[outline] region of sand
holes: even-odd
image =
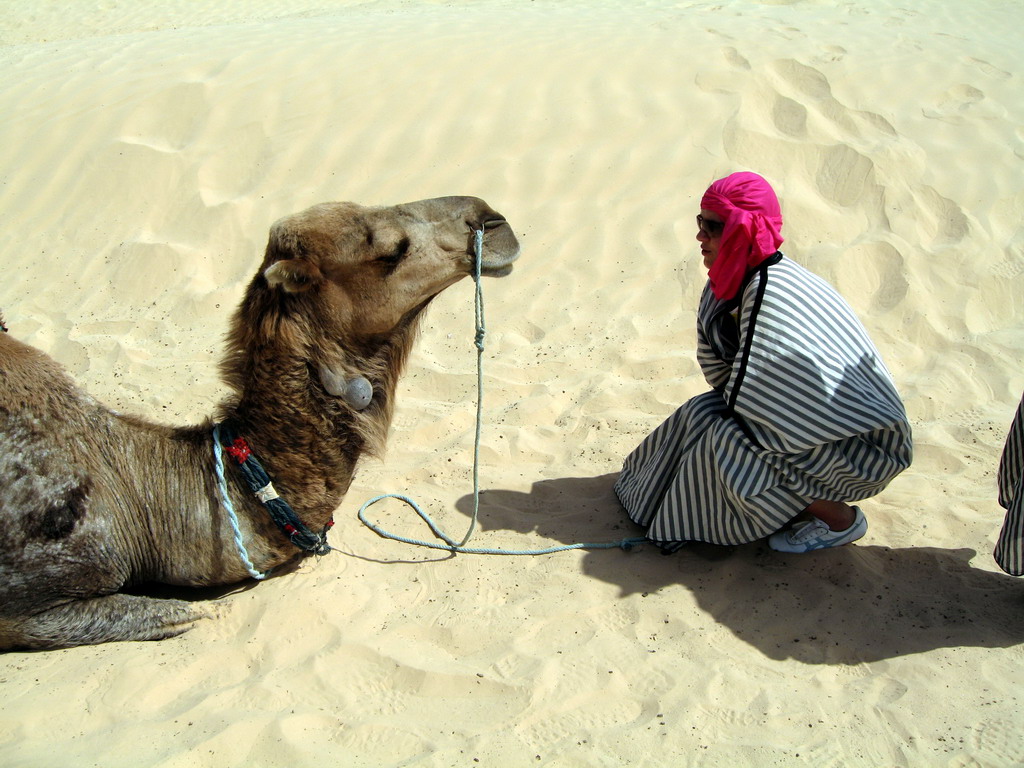
[[[227,319],[259,261],[271,221],[324,199],[389,204],[454,193],[479,195],[508,217],[524,248],[512,277],[485,283],[487,332],[480,523],[473,545],[516,549],[634,535],[610,488],[623,456],[681,402],[706,388],[694,358],[694,312],[704,279],[692,221],[706,183],[733,170],[755,169],[773,181],[783,202],[787,253],[834,283],[860,315],[897,380],[916,434],[915,464],[864,506],[871,528],[857,545],[811,556],[778,556],[760,542],[734,548],[694,547],[665,558],[654,547],[522,557],[451,556],[382,539],[357,522],[356,509],[379,492],[410,494],[457,538],[469,524],[475,381],[472,284],[467,279],[434,302],[403,383],[386,458],[363,464],[331,536],[340,551],[225,599],[222,615],[173,640],[0,655],[0,764],[7,766],[789,766],[1011,766],[1024,764],[1024,582],[1001,574],[990,555],[1002,518],[994,484],[999,452],[1024,386],[1024,45],[1024,8],[1015,0],[636,2],[565,0],[63,3],[4,0],[0,14],[0,265],[0,307],[13,334],[51,353],[94,395],[117,409],[176,424],[202,420],[226,392],[215,371]],[[411,536],[429,535],[405,507],[390,501],[371,510],[380,523]]]

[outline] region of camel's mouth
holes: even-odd
[[[490,267],[483,265],[481,267],[481,275],[488,277],[504,277],[510,274],[513,270],[512,264],[500,267]]]
[[[494,216],[485,220],[482,225],[484,230],[483,251],[480,268],[480,275],[490,277],[504,277],[511,273],[513,268],[513,262],[520,256],[520,246],[511,228],[503,217]],[[471,247],[470,255],[475,256],[474,251]]]

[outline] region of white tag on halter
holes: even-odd
[[[366,408],[373,399],[373,388],[368,379],[361,375],[351,378],[346,378],[335,373],[325,366],[320,366],[319,370],[321,381],[325,389],[329,394],[340,397],[346,401],[352,408],[358,411]]]
[[[255,494],[260,501],[265,504],[271,500],[280,498],[275,489],[272,483],[269,483],[262,488],[255,491]]]

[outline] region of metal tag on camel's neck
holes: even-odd
[[[360,411],[366,408],[373,399],[373,387],[369,380],[363,376],[347,377],[337,374],[326,366],[321,366],[319,371],[322,384],[328,393],[341,398],[355,410]]]
[[[369,380],[362,376],[349,379],[346,383],[345,390],[342,396],[345,401],[353,408],[358,411],[365,409],[370,403],[373,397],[373,389]]]

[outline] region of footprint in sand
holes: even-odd
[[[336,732],[332,737],[332,741],[342,753],[346,750],[355,755],[387,755],[389,763],[397,765],[413,763],[422,756],[431,754],[434,748],[431,743],[404,729],[398,729],[389,725],[366,723],[352,725],[345,723],[339,725]]]
[[[840,768],[848,764],[848,756],[841,748],[838,742],[833,739],[826,742],[810,744],[806,747],[801,749],[801,757],[806,752],[808,759],[806,763],[823,768]]]
[[[862,697],[874,707],[883,707],[891,705],[903,698],[909,690],[908,686],[897,680],[890,678],[874,678]]]
[[[774,82],[778,95],[774,115],[776,127],[785,134],[802,137],[803,133],[792,133],[800,129],[807,120],[807,106],[841,131],[840,136],[845,140],[857,140],[865,135],[874,137],[878,132],[889,138],[894,138],[898,135],[892,125],[879,114],[849,109],[833,96],[828,78],[819,70],[792,59],[782,59],[774,62],[768,75]],[[794,93],[796,98],[790,99],[784,95],[788,91]],[[841,48],[834,46],[839,51],[846,52]]]
[[[1011,248],[1006,251],[1006,260],[992,266],[992,273],[1006,281],[1012,280],[1024,273],[1024,254],[1020,250]]]
[[[874,163],[867,157],[845,144],[838,144],[821,148],[818,166],[815,178],[816,186],[820,194],[825,198],[843,206],[848,206],[856,203],[868,189],[875,185],[874,172]]]
[[[734,74],[717,67],[713,67],[707,70],[698,72],[694,83],[705,92],[714,93],[734,93],[736,89],[736,79]],[[736,69],[747,71],[752,70],[749,62],[735,47],[729,46],[722,49],[722,54],[727,64]]]
[[[1024,765],[1024,746],[1021,741],[1018,727],[1004,720],[995,719],[979,726],[975,732],[973,738],[974,745],[980,754],[986,758],[986,764],[999,765]]]
[[[922,113],[926,118],[941,120],[948,122],[959,122],[963,120],[962,114],[985,98],[985,94],[980,90],[968,84],[961,83],[948,88],[936,97],[932,106],[923,108]]]
[[[932,236],[932,245],[948,245],[957,243],[963,240],[970,232],[970,223],[962,208],[955,202],[942,196],[931,187],[925,187],[919,193],[919,200],[922,206],[922,221]]]
[[[847,50],[841,46],[835,45],[827,45],[822,47],[823,54],[819,58],[820,61],[829,62],[837,62],[842,60],[847,55]]]
[[[985,61],[971,57],[965,57],[965,61],[969,64],[974,66],[982,72],[987,75],[1001,79],[1005,79],[1011,77],[1011,73],[1004,71]]]
[[[364,646],[350,646],[346,649],[348,658],[343,662],[339,662],[339,668],[347,668],[347,692],[354,701],[358,701],[361,709],[367,713],[377,715],[397,714],[407,709],[416,690],[422,683],[423,674],[407,669],[397,669],[393,661]],[[329,658],[319,660],[326,668]]]
[[[909,283],[906,277],[907,271],[905,258],[899,250],[886,241],[856,244],[846,251],[843,258],[835,261],[833,279],[837,288],[843,295],[858,296],[862,302],[868,297],[871,314],[886,312],[898,308],[909,291]]]
[[[616,631],[620,630],[626,627],[635,626],[639,618],[639,612],[634,606],[626,607],[620,604],[615,606],[608,610],[604,611],[598,616],[597,621],[599,625],[611,630]]]
[[[806,136],[807,120],[807,109],[798,102],[781,95],[776,95],[772,110],[772,119],[775,126],[780,133],[795,138],[802,138]]]
[[[516,727],[519,737],[537,751],[545,751],[553,745],[571,740],[578,741],[582,735],[596,733],[613,729],[617,730],[637,722],[643,717],[644,709],[635,701],[612,695],[606,690],[601,691],[593,689],[558,702],[555,708],[537,709],[532,712],[533,721]]]
[[[959,410],[949,415],[947,420],[961,426],[966,426],[973,427],[980,423],[985,417],[985,413],[981,408],[971,407],[965,409]]]
[[[812,101],[832,100],[831,88],[827,78],[818,70],[801,63],[793,59],[782,59],[774,62],[772,66],[772,71],[779,79],[802,95],[809,97]]]
[[[735,48],[730,46],[723,50],[723,56],[728,64],[739,69],[750,70],[751,66],[748,60]]]
[[[756,701],[750,703],[746,708],[713,707],[697,706],[699,714],[694,718],[706,723],[718,733],[727,733],[739,728],[746,728],[757,725],[767,719],[766,710],[758,706]]]

